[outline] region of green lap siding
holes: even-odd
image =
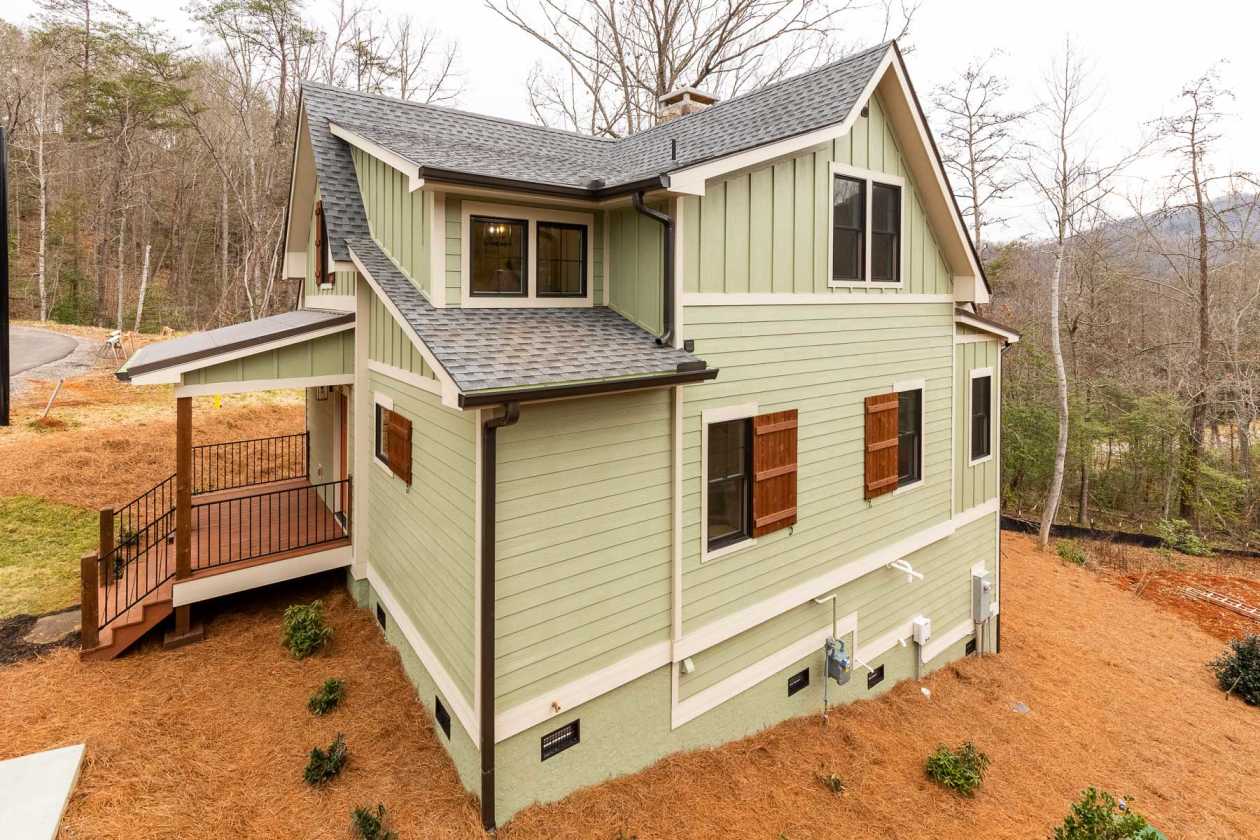
[[[877,99],[870,100],[870,116],[858,118],[849,134],[803,153],[744,172],[709,180],[704,196],[683,198],[680,240],[683,245],[686,293],[823,293],[877,295],[898,293],[951,294],[952,278],[927,221],[919,193]],[[902,230],[901,289],[829,287],[828,245],[830,234],[828,226],[832,189],[830,165],[833,161],[904,178],[906,185]],[[614,266],[614,293],[619,277]]]
[[[999,417],[997,409],[1000,399],[1000,344],[996,339],[955,344],[955,401],[958,408],[958,419],[955,430],[955,465],[956,479],[955,514],[997,497],[998,481],[997,436],[999,432]],[[985,368],[993,370],[991,419],[992,435],[990,442],[991,456],[975,465],[971,464],[971,371]]]
[[[686,307],[684,337],[695,340],[696,353],[722,372],[714,382],[684,388],[683,467],[683,551],[684,633],[688,633],[817,576],[847,560],[857,558],[951,518],[953,325],[951,304],[893,304],[872,302],[825,305]],[[759,538],[754,546],[701,563],[701,436],[703,410],[756,402],[760,413],[799,409],[797,525]],[[867,502],[864,498],[864,397],[891,391],[895,382],[924,379],[923,484]]]
[[[649,645],[669,639],[671,577],[672,431],[670,394],[666,389],[595,398],[523,406],[519,423],[498,432],[496,671],[497,707],[503,710],[621,659]]]
[[[375,372],[368,379],[372,392],[392,399],[394,410],[413,422],[412,481],[410,488],[376,462],[367,465],[370,516],[368,566],[384,582],[471,705],[474,697],[474,581],[475,461],[476,436],[475,413],[462,413],[441,407],[439,397]]]
[[[369,343],[368,355],[370,360],[401,369],[428,379],[435,379],[434,371],[426,362],[411,339],[395,319],[378,296],[373,295],[371,301]]]
[[[354,346],[353,329],[331,334],[182,374],[181,381],[183,385],[224,384],[263,380],[301,378],[353,374],[353,360]]]
[[[351,148],[352,156],[369,225],[373,238],[423,292],[429,293],[431,222],[433,210],[433,193],[420,190],[410,191],[409,176],[358,148]]]

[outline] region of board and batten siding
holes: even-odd
[[[418,288],[429,294],[431,226],[428,222],[433,212],[433,193],[422,190],[410,191],[407,175],[358,148],[351,148],[352,156],[370,230],[377,243],[395,261]]]
[[[683,613],[685,634],[838,566],[951,518],[953,355],[953,306],[947,303],[891,304],[874,300],[844,304],[687,307],[684,336],[695,341],[695,353],[722,372],[715,381],[684,388],[683,517]],[[758,538],[754,546],[701,563],[701,431],[703,410],[756,402],[760,413],[799,409],[798,513],[795,527]],[[924,379],[923,483],[870,501],[864,499],[864,397],[891,391],[895,382]]]
[[[961,512],[998,496],[998,482],[997,437],[1000,433],[997,406],[1000,399],[1000,342],[995,339],[955,344],[955,400],[958,416],[955,432],[955,464],[956,476],[955,513]],[[975,465],[970,465],[971,431],[970,427],[971,405],[971,371],[988,367],[993,370],[992,391],[994,403],[992,409],[993,438],[991,442],[991,457]]]
[[[671,611],[672,405],[668,388],[585,399],[522,406],[520,422],[498,432],[496,644],[496,706],[508,708],[626,657],[651,644],[669,640]]]
[[[869,117],[859,117],[848,134],[801,154],[728,177],[708,180],[704,196],[684,197],[682,231],[686,293],[823,293],[880,295],[900,293],[951,294],[952,277],[929,226],[919,195],[877,98],[870,99]],[[864,287],[829,287],[829,215],[832,198],[831,165],[833,161],[904,178],[906,183],[902,232],[902,286],[898,288]]]
[[[354,370],[354,346],[353,329],[337,332],[181,374],[181,385],[203,385],[339,375],[352,375]]]
[[[649,332],[659,334],[662,329],[661,319],[662,311],[663,230],[662,225],[638,212],[632,207],[621,207],[609,211],[609,307]]]
[[[842,618],[856,611],[858,648],[891,633],[917,616],[930,617],[935,634],[942,634],[970,617],[971,569],[980,562],[992,571],[995,557],[996,513],[962,526],[953,534],[905,557],[925,578],[909,582],[904,574],[889,568],[879,568],[827,594],[836,594],[836,614]],[[679,689],[681,699],[688,698],[830,624],[832,615],[830,603],[816,604],[812,600],[693,656],[695,672],[680,676]]]
[[[394,410],[413,422],[412,481],[410,487],[374,462],[365,468],[372,471],[368,484],[371,519],[367,549],[369,566],[382,579],[471,705],[474,697],[475,598],[474,581],[476,562],[474,547],[476,451],[476,412],[459,412],[444,408],[437,396],[373,371],[368,378],[371,391],[391,398]]]
[[[355,292],[355,282],[357,274],[355,271],[334,271],[334,282],[329,286],[321,287],[316,278],[315,259],[316,254],[315,239],[316,227],[314,210],[312,210],[311,219],[308,229],[308,239],[306,251],[306,263],[304,287],[305,301],[310,308],[319,308],[318,299],[322,296],[353,296]]]
[[[377,295],[372,295],[371,301],[368,355],[369,359],[430,379],[436,379],[434,371],[424,360],[412,341]]]

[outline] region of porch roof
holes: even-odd
[[[351,313],[309,309],[301,309],[197,333],[146,346],[136,351],[116,373],[117,379],[143,384],[162,382],[178,382],[184,373],[334,332],[352,328],[355,316]]]

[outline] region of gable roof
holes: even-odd
[[[718,371],[690,353],[658,344],[652,335],[609,308],[435,308],[370,236],[351,240],[348,244],[355,265],[395,314],[432,355],[435,366],[456,385],[462,407],[501,402],[509,398],[540,399],[581,387],[617,390],[634,386],[678,384],[713,379]]]

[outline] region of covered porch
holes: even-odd
[[[176,442],[173,474],[130,502],[100,510],[99,549],[81,559],[83,657],[113,658],[173,614],[173,628],[164,636],[167,647],[199,640],[204,631],[193,619],[194,603],[351,564],[352,487],[349,439],[349,410],[353,365],[353,321],[344,314],[305,311],[181,338],[144,348],[129,360],[118,378],[138,384],[175,383]],[[194,445],[193,397],[279,389],[306,389],[308,404],[306,429],[264,438]],[[314,413],[327,419],[315,424]]]

